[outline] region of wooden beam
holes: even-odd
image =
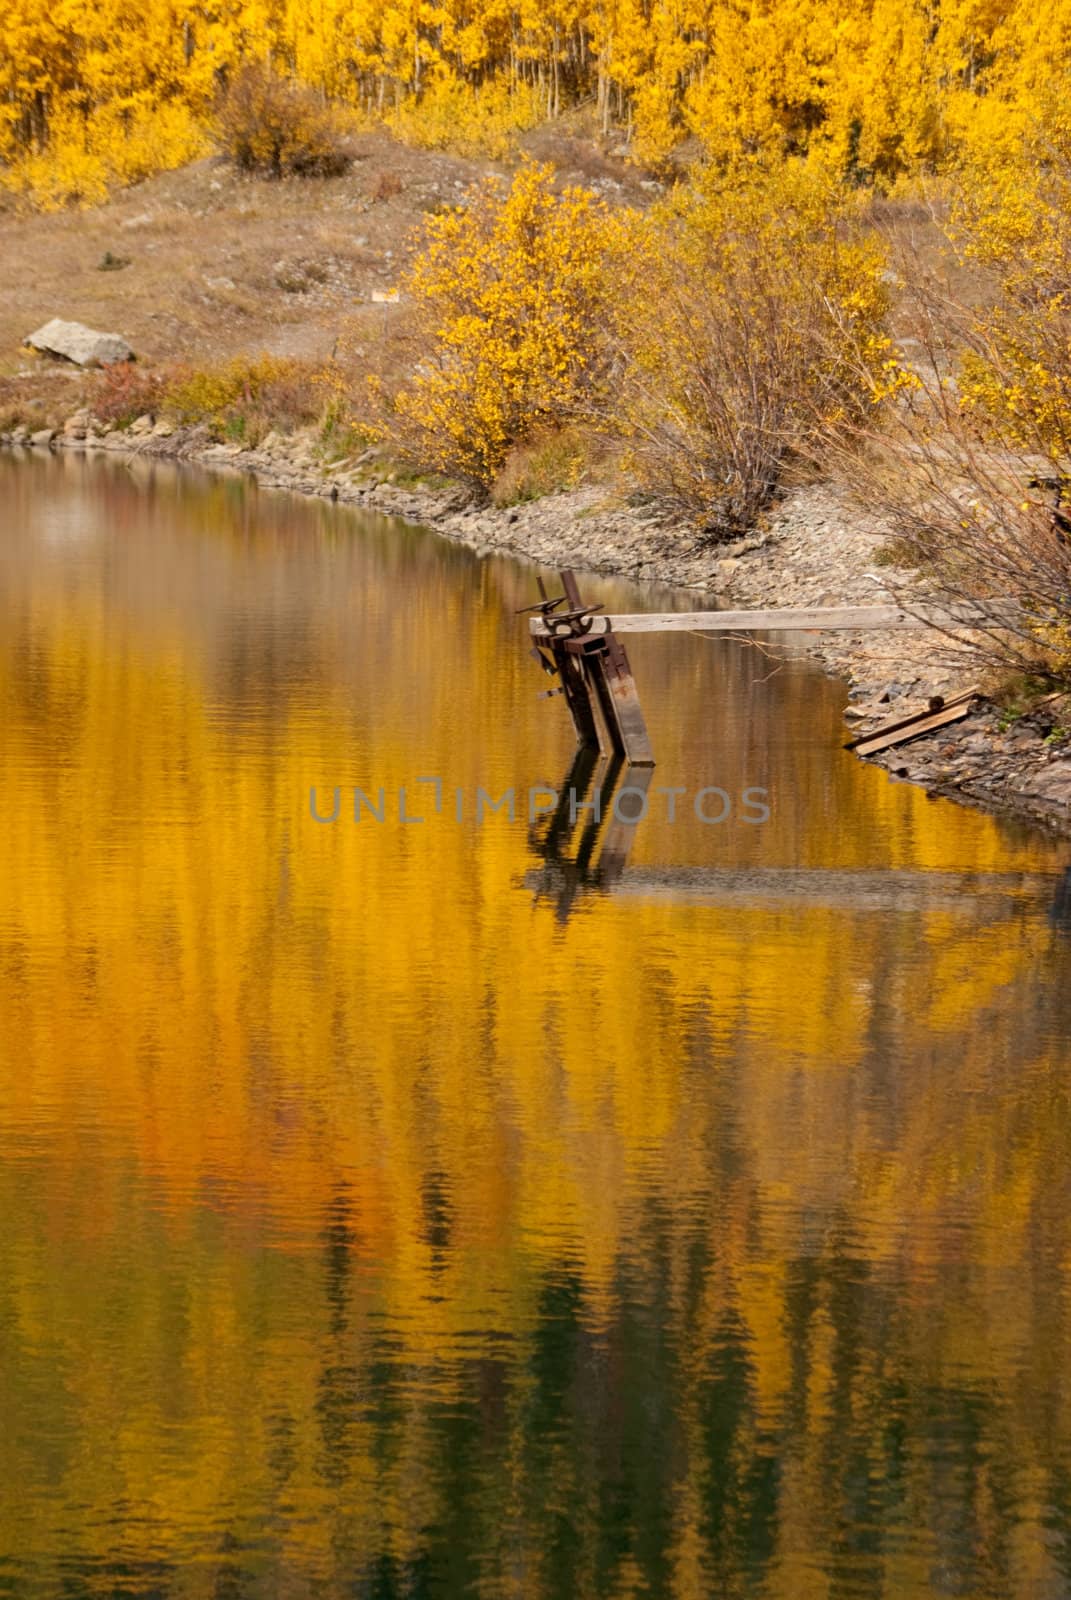
[[[980,697],[980,691],[975,687],[952,698],[936,697],[929,706],[910,715],[872,728],[869,733],[859,735],[844,744],[843,749],[864,755],[875,753],[876,749],[884,748],[908,741],[920,733],[944,725],[932,719],[939,717],[950,723],[969,715],[972,701]],[[862,748],[875,745],[875,750]]]
[[[654,756],[645,720],[625,647],[611,633],[606,640],[606,653],[602,660],[603,677],[609,691],[610,703],[627,761],[634,766],[654,767]]]
[[[968,699],[926,715],[920,715],[906,724],[877,730],[868,737],[853,741],[849,747],[860,757],[867,757],[889,748],[897,747],[923,735],[965,719],[970,714],[971,706]]]
[[[754,631],[889,631],[929,627],[950,630],[1013,626],[1022,616],[1021,603],[1010,598],[942,605],[920,604],[909,610],[896,605],[747,611],[707,611],[596,616],[592,621],[591,634],[672,632],[739,633]],[[530,620],[531,633],[537,638],[553,637],[553,633],[541,616]]]

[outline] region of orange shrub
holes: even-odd
[[[241,67],[219,99],[216,117],[217,138],[222,149],[242,170],[261,172],[277,178],[287,173],[303,176],[332,176],[343,172],[349,163],[339,113],[326,105],[311,88],[283,77],[256,63]]]

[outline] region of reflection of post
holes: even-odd
[[[639,766],[634,769],[626,769],[626,784],[611,803],[610,818],[603,840],[599,861],[599,879],[601,887],[610,887],[621,877],[627,862],[637,827],[647,813],[647,791],[653,778],[653,766]],[[618,803],[628,798],[628,809]]]
[[[562,787],[548,826],[540,839],[536,830],[531,831],[532,841],[547,860],[562,860],[574,826],[572,811],[571,796],[575,795],[577,807],[586,800],[591,780],[599,760],[598,749],[582,744],[578,749]]]
[[[1059,882],[1054,899],[1049,911],[1049,921],[1062,932],[1071,934],[1071,867],[1068,866]]]
[[[628,767],[616,752],[602,768],[602,759],[591,748],[580,748],[560,790],[558,802],[545,830],[530,829],[530,844],[544,858],[545,866],[525,879],[538,895],[555,899],[558,919],[566,920],[577,896],[583,889],[610,889],[623,873],[638,824],[646,813],[646,792],[654,775],[652,767]],[[584,822],[571,856],[566,854],[575,834],[574,811],[579,819],[583,807]],[[626,785],[615,795],[622,774]],[[614,800],[626,802],[615,810]]]

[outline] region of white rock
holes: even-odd
[[[81,367],[109,365],[134,359],[134,352],[120,335],[94,331],[79,323],[53,319],[27,337],[25,342],[32,348],[46,354],[60,357]]]

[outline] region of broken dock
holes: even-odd
[[[584,605],[574,572],[561,572],[562,593],[551,598],[539,578],[540,600],[528,608],[533,651],[546,673],[560,680],[546,695],[563,695],[580,745],[621,757],[633,766],[654,766],[653,749],[627,653],[618,635],[629,633],[689,632],[704,634],[730,634],[832,631],[887,631],[927,628],[948,634],[968,630],[980,631],[1011,628],[1023,616],[1020,602],[1006,598],[943,604],[891,605],[623,614],[605,614],[602,605]]]

